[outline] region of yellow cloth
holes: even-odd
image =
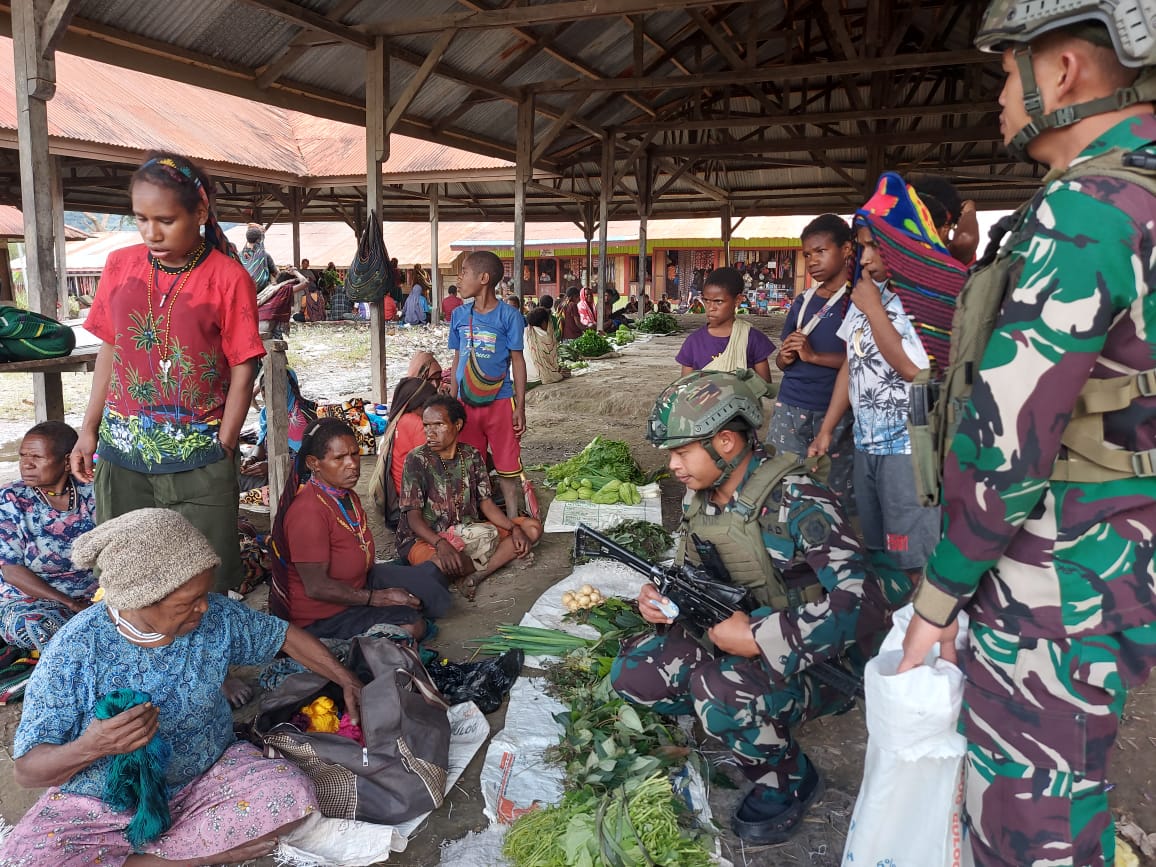
[[[748,343],[751,327],[748,322],[736,318],[732,326],[732,332],[726,347],[723,352],[708,363],[703,369],[730,373],[737,369],[748,369],[747,357]]]

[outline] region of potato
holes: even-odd
[[[562,594],[561,601],[565,605],[574,600],[576,595],[571,591],[567,591]]]
[[[578,592],[581,594],[588,594],[592,593],[594,589],[592,585],[588,584],[583,584]]]

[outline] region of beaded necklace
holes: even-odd
[[[455,455],[453,459],[453,478],[457,480],[456,491],[450,490],[446,491],[450,496],[449,506],[454,505],[454,494],[457,493],[458,507],[455,523],[459,523],[462,519],[466,510],[466,478],[465,461],[460,447],[455,443]],[[451,476],[440,454],[431,449],[431,451],[437,459],[442,473],[442,477],[446,479],[448,488],[450,486]]]
[[[163,379],[168,379],[172,361],[169,344],[173,316],[172,311],[178,296],[187,282],[193,270],[201,259],[205,251],[205,244],[202,240],[185,265],[175,271],[164,268],[150,253],[149,257],[150,267],[148,275],[147,288],[149,322],[156,328],[157,314],[163,311],[167,300],[172,297],[168,315],[164,317],[164,332],[157,342],[160,369]],[[161,294],[156,313],[154,313],[153,295],[154,283],[159,283],[156,274],[161,270],[176,275],[175,284]]]
[[[333,487],[321,481],[315,475],[310,478],[311,484],[328,497],[318,495],[318,498],[331,514],[339,525],[354,535],[366,559],[366,566],[370,566],[372,557],[370,546],[372,540],[369,535],[364,511],[359,508],[357,500],[351,497],[350,501],[353,507],[352,516],[346,508],[343,500],[349,493],[343,489]],[[340,511],[340,517],[329,504],[328,499],[333,499]]]
[[[49,508],[58,511],[66,511],[70,512],[74,510],[76,506],[77,500],[76,488],[70,476],[66,476],[65,485],[60,491],[48,490],[37,485],[35,489]],[[58,509],[49,501],[48,497],[54,497],[63,496],[66,492],[69,498],[67,507],[63,510]]]

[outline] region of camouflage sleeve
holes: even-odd
[[[797,478],[785,483],[783,500],[788,528],[797,552],[817,576],[827,593],[820,601],[776,612],[764,607],[752,615],[752,632],[773,681],[782,682],[815,662],[838,655],[857,638],[860,606],[868,573],[868,559],[843,510],[825,487]]]
[[[1141,228],[1120,208],[1080,190],[1078,183],[1058,183],[1028,219],[1022,274],[1002,309],[944,467],[944,535],[930,558],[914,601],[917,612],[937,625],[949,624],[976,590],[983,575],[997,563],[1022,525],[1040,504],[1078,395],[1094,368],[1115,314],[1135,302],[1148,265],[1141,257]],[[1049,540],[1040,540],[1040,556],[1045,558]]]

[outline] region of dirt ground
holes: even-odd
[[[646,471],[663,465],[662,454],[644,441],[644,421],[657,393],[678,374],[673,357],[685,333],[633,345],[616,358],[595,363],[590,370],[565,382],[532,390],[527,399],[528,432],[523,442],[523,462],[528,465],[555,463],[575,453],[597,434],[626,441]],[[801,865],[831,867],[840,863],[843,844],[861,774],[866,735],[862,710],[857,708],[847,714],[810,723],[799,732],[806,749],[827,778],[827,795],[808,815],[803,831],[788,845],[743,850],[728,830],[723,837],[724,854],[737,866]],[[501,623],[516,623],[543,591],[569,573],[569,534],[547,534],[539,546],[532,566],[505,568],[482,585],[473,604],[458,598],[431,644],[441,656],[463,661],[472,651],[467,641],[490,634]],[[290,362],[298,371],[306,396],[331,400],[370,391],[365,359],[368,337],[364,325],[297,330],[290,337]],[[1156,717],[1156,695],[1151,685],[1135,692],[1128,705],[1114,775],[1113,803],[1146,830],[1156,828],[1156,804],[1153,800],[1156,741],[1149,719]],[[406,867],[430,867],[439,863],[440,845],[486,827],[478,778],[485,749],[481,749],[441,809],[411,838],[407,851],[393,856],[388,863]],[[40,793],[18,788],[12,777],[10,749],[20,710],[17,706],[0,708],[0,813],[9,824],[20,817]],[[17,435],[31,423],[31,409],[21,402],[31,391],[23,376],[11,375],[0,382],[0,440]],[[388,346],[391,382],[402,374],[410,352],[427,347],[448,362],[441,328],[399,334]],[[725,827],[744,787],[733,790],[714,788],[710,802],[720,825]],[[664,523],[671,529],[676,523],[682,490],[669,481],[663,483]],[[82,413],[87,390],[80,374],[75,382],[65,384],[70,418]],[[374,528],[380,559],[393,555],[392,537],[380,523]],[[780,321],[756,316],[751,321],[776,340]],[[505,707],[488,717],[493,732],[503,728]],[[374,459],[363,461],[362,492],[364,498]],[[682,317],[686,331],[702,324],[702,317]],[[550,490],[537,486],[544,510],[552,497]],[[259,590],[249,601],[262,605],[264,594]]]

